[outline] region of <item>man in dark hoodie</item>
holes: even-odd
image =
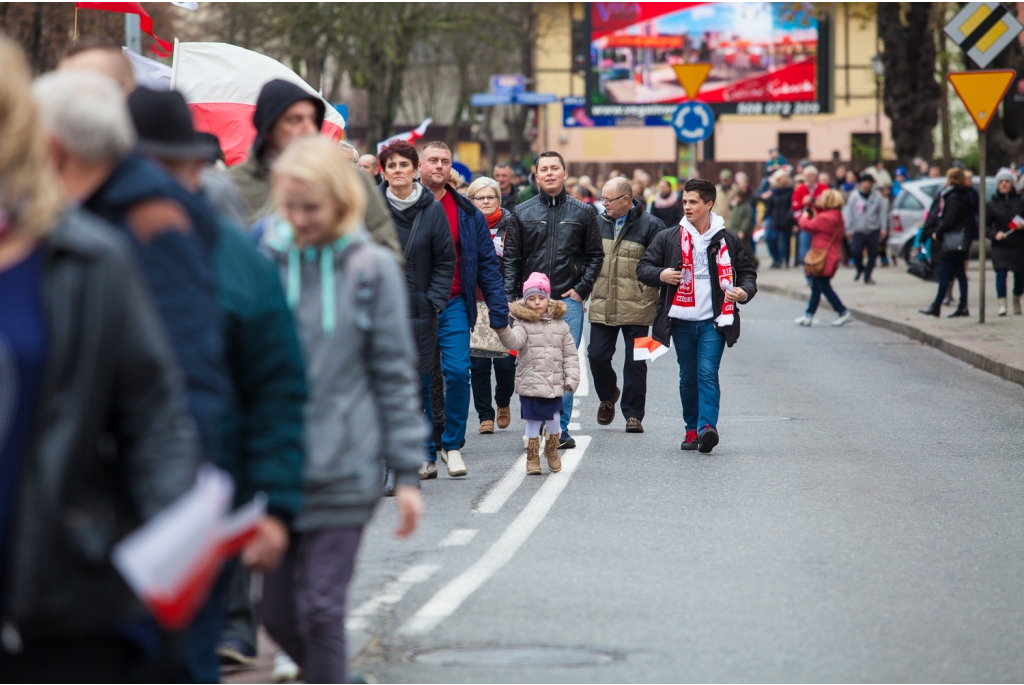
[[[192,196],[156,165],[131,151],[136,135],[120,88],[111,78],[97,72],[70,69],[48,74],[38,79],[33,89],[50,142],[51,159],[68,198],[117,227],[134,245],[142,271],[186,379],[189,407],[197,425],[206,458],[214,458],[217,447],[218,427],[230,390],[225,366],[216,281],[210,256],[216,242],[216,229]]]
[[[293,140],[304,136],[315,135],[321,130],[326,111],[324,101],[293,83],[275,78],[264,85],[257,100],[253,121],[257,134],[249,155],[244,163],[230,169],[230,173],[245,202],[250,226],[271,212],[269,201],[271,189],[270,168],[273,162]],[[360,174],[360,180],[364,183],[368,199],[364,221],[367,231],[375,242],[390,249],[397,255],[400,251],[397,237],[389,212],[377,195],[371,176]],[[253,237],[257,243],[265,227],[256,225]]]

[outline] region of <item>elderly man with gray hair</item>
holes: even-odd
[[[157,165],[130,151],[137,139],[121,87],[112,79],[96,71],[69,69],[44,75],[35,81],[32,89],[48,139],[51,160],[67,199],[107,221],[134,246],[142,272],[185,376],[190,410],[198,427],[206,459],[216,450],[219,420],[226,406],[229,383],[225,366],[216,281],[210,255],[216,240],[216,225],[200,220],[203,212],[193,196]]]
[[[637,265],[656,235],[667,228],[660,220],[644,210],[644,206],[633,198],[631,184],[626,178],[613,178],[605,184],[600,197],[606,211],[598,219],[604,253],[603,268],[595,283],[591,297],[590,315],[591,329],[588,357],[596,391],[600,401],[596,419],[600,425],[610,425],[614,420],[616,402],[620,399],[627,433],[642,433],[645,413],[647,368],[645,361],[634,361],[634,339],[648,336],[648,328],[653,324],[659,290],[642,285],[636,276]],[[617,377],[611,365],[620,333],[625,343],[625,357],[622,389],[617,387]]]

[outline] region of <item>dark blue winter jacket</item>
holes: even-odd
[[[508,301],[505,295],[500,263],[495,250],[486,220],[483,215],[468,198],[464,197],[449,185],[445,188],[454,198],[459,209],[459,263],[462,294],[466,301],[471,329],[475,326],[477,317],[476,300],[476,288],[480,288],[488,308],[491,328],[498,329],[508,326]]]
[[[131,154],[119,162],[103,185],[84,203],[84,207],[122,230],[135,246],[140,266],[186,380],[189,408],[198,427],[206,459],[215,459],[218,441],[218,428],[230,391],[223,347],[222,328],[218,302],[218,291],[211,254],[217,240],[217,228],[211,213],[198,198],[187,191],[154,163],[136,154]]]

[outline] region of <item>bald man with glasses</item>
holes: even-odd
[[[605,256],[602,270],[594,285],[589,313],[591,328],[588,356],[594,384],[600,403],[596,418],[600,425],[610,425],[615,419],[615,404],[620,400],[627,433],[642,433],[645,410],[647,369],[645,361],[636,362],[633,358],[634,338],[647,336],[649,328],[654,322],[658,289],[641,285],[636,275],[637,265],[656,235],[667,228],[660,220],[644,210],[643,204],[633,199],[630,181],[621,177],[612,179],[605,184],[600,197],[605,209],[598,221]],[[623,386],[619,389],[612,361],[620,333],[625,343],[625,362],[623,368]]]

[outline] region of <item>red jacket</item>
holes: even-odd
[[[792,203],[792,208],[794,212],[799,211],[804,208],[803,202],[809,191],[807,184],[801,184],[795,188]],[[812,197],[816,199],[826,190],[830,187],[819,182],[814,189]]]
[[[841,261],[842,247],[842,238],[845,228],[844,220],[840,209],[825,209],[817,212],[814,218],[810,218],[805,215],[798,220],[800,229],[812,235],[811,250],[828,250],[823,277],[830,278],[835,275]]]

